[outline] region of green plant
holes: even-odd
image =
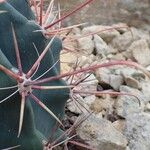
[[[35,80],[41,76],[41,79],[49,76],[53,76],[58,75],[59,65],[52,67],[55,62],[59,59],[59,54],[62,47],[61,41],[57,38],[50,39],[46,39],[41,32],[33,32],[41,29],[38,25],[33,22],[29,21],[15,9],[10,5],[6,2],[0,3],[0,10],[6,12],[0,15],[0,40],[1,38],[0,47],[0,64],[12,71],[15,77],[11,78],[6,75],[2,72],[0,72],[0,84],[1,88],[6,87],[17,86],[12,89],[7,88],[1,91],[0,96],[1,101],[0,110],[0,126],[1,130],[0,137],[0,149],[4,148],[9,147],[16,145],[21,145],[21,149],[42,149],[42,142],[43,138],[48,138],[51,131],[57,120],[60,122],[63,116],[65,103],[69,96],[69,88],[61,89],[57,90],[53,89],[49,91],[46,90],[41,92],[41,89],[33,90],[37,87],[25,86],[26,82],[31,80]],[[62,79],[48,83],[40,84],[43,86],[65,86],[66,84]],[[50,109],[55,115],[56,120],[49,115]],[[29,71],[29,70],[38,58],[38,63]],[[26,14],[26,9],[22,9],[22,14]],[[38,107],[37,108],[37,104],[46,109],[44,110]],[[31,100],[31,96],[37,103],[32,102]],[[49,69],[50,71],[45,74],[42,74]],[[59,134],[60,131],[56,131],[55,135]],[[22,1],[22,5],[27,2],[26,1]],[[38,97],[42,102],[42,103],[38,101]],[[39,60],[38,57],[42,59],[42,61]],[[40,55],[42,53],[47,55]],[[45,49],[44,53],[41,52]],[[13,95],[10,98],[9,95]],[[20,110],[20,105],[21,107],[21,113]],[[38,67],[38,70],[35,69]],[[14,5],[18,8],[14,3]],[[6,99],[7,96],[7,102]]]

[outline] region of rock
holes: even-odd
[[[125,57],[121,54],[123,53],[117,53],[116,55],[112,55],[111,58],[108,54],[107,57],[108,58],[110,58],[112,60],[125,60]]]
[[[133,68],[121,66],[120,65],[117,69],[116,67],[115,74],[125,76],[132,76],[132,74],[134,74],[136,70]]]
[[[123,66],[119,67],[116,68],[114,67],[115,68],[114,72],[116,73],[114,74],[121,75],[125,78],[126,77],[131,77],[139,81],[145,80],[145,74],[144,73],[140,71],[135,69],[136,68],[124,67],[126,66]]]
[[[124,79],[127,86],[132,87],[137,89],[141,89],[141,85],[140,82],[132,77],[128,76],[125,76]]]
[[[77,94],[73,101],[71,100],[68,101],[67,106],[68,110],[72,112],[72,113],[79,114],[86,114],[87,112],[91,112],[91,109],[90,108],[92,104],[96,99],[96,96],[94,95],[87,96],[87,93],[86,96],[83,98],[82,96],[78,95]]]
[[[108,95],[106,96],[104,97],[106,98],[96,98],[95,101],[94,100],[92,104],[91,102],[90,109],[93,111],[91,112],[97,113],[101,112],[103,110],[108,110],[109,112],[107,113],[111,113],[113,110],[113,103],[114,103],[113,99],[110,99],[112,98]]]
[[[71,100],[69,99],[66,105],[69,111],[73,113],[78,114],[87,113],[87,111],[89,108],[87,104],[85,103],[84,102],[83,98],[79,95],[78,94],[74,100]]]
[[[128,114],[130,114],[134,112],[141,112],[143,108],[143,99],[145,98],[143,94],[139,90],[132,88],[131,88],[127,86],[123,86],[123,84],[120,88],[120,92],[125,93],[133,94],[134,95],[138,97],[138,100],[136,97],[127,95],[122,95],[118,96],[115,106],[117,115],[122,116],[120,117],[126,118]],[[140,101],[142,105],[139,104],[139,99]]]
[[[118,90],[123,83],[123,77],[119,75],[112,75],[114,74],[110,75],[109,83],[111,87],[115,90]]]
[[[150,51],[147,41],[145,39],[141,39],[141,40],[134,41],[128,49],[128,51],[131,51],[134,59],[140,64],[144,66],[150,65],[150,57],[147,56],[150,56]]]
[[[83,78],[87,77],[83,82],[83,80],[79,83],[78,84],[74,89],[79,91],[80,92],[81,91],[86,92],[88,93],[86,94],[80,94],[83,95],[85,97],[87,97],[88,94],[89,96],[88,92],[92,91],[96,91],[97,89],[98,80],[96,78],[93,74],[85,74],[85,76],[82,76],[84,77],[80,79],[85,79]],[[80,74],[78,78],[78,76],[74,78],[78,80],[76,81],[79,81]],[[93,97],[92,98],[93,100]]]
[[[81,55],[78,59],[78,67],[82,67],[88,64],[89,64],[90,59],[86,56],[85,55]],[[76,65],[76,64],[75,63],[75,65]]]
[[[147,103],[144,109],[144,111],[150,113],[150,102],[148,103]]]
[[[93,40],[95,45],[95,49],[96,55],[98,54],[99,56],[99,54],[103,55],[107,55],[108,51],[109,53],[109,48],[105,42],[104,42],[102,38],[97,35],[94,35],[94,40]]]
[[[150,101],[150,81],[149,80],[147,81],[148,80],[144,81],[141,82],[142,90],[141,89],[142,92],[145,97],[145,99],[143,101],[146,103]]]
[[[84,103],[85,103],[89,106],[96,100],[96,96],[94,95],[89,95],[91,96],[86,96],[84,99]]]
[[[78,58],[74,64],[75,65],[71,67],[77,67],[75,66],[82,67],[86,67],[93,63],[95,59],[94,55],[93,54],[89,55],[87,54],[83,54],[83,52],[79,52],[77,56],[78,56]]]
[[[149,65],[146,67],[147,71],[149,71],[150,73],[150,65]]]
[[[127,145],[127,141],[125,136],[115,129],[110,122],[104,119],[101,119],[93,115],[92,115],[87,119],[85,120],[77,130],[77,133],[80,137],[82,139],[88,143],[92,146],[97,150],[125,150]]]
[[[119,23],[117,24],[113,24],[112,27],[113,27],[121,34],[122,34],[128,31],[129,30],[129,26],[128,28],[127,24],[123,23]]]
[[[84,83],[90,84],[89,85],[96,85],[97,86],[98,83],[98,80],[96,78],[94,74],[86,74],[88,77],[84,80],[84,83],[83,83],[84,84]],[[89,76],[88,75],[89,75]]]
[[[126,123],[125,125],[124,136],[125,134],[127,138],[129,143],[127,144],[129,144],[129,148],[132,150],[149,150],[150,148],[150,115],[146,113],[133,113],[129,115],[128,115],[126,119]]]
[[[124,129],[125,125],[125,120],[121,119],[118,120],[114,122],[113,122],[112,126],[113,124],[113,128],[114,127],[119,131],[122,133]]]
[[[112,41],[112,39],[120,35],[118,31],[114,29],[112,28],[114,27],[109,26],[95,25],[96,26],[92,26],[84,28],[82,31],[83,34],[94,33],[95,33],[99,36],[107,43],[110,43],[108,42]]]
[[[131,28],[132,32],[130,31],[126,32],[123,34],[118,36],[112,40],[111,45],[119,51],[122,52],[122,51],[126,51],[133,41],[135,41],[139,39],[140,39],[137,29],[133,28],[132,29]]]
[[[127,145],[126,150],[131,150]]]
[[[100,68],[102,69],[98,69],[96,72],[96,77],[98,80],[100,85],[101,84],[106,84],[112,87],[113,89],[118,90],[121,85],[122,85],[123,81],[123,77],[119,75],[111,74],[111,73],[108,69],[104,68]]]
[[[94,43],[92,39],[92,36],[88,36],[86,37],[80,38],[76,41],[78,41],[78,46],[80,50],[81,51],[87,54],[92,54],[92,53],[94,49]]]
[[[70,71],[72,65],[76,62],[77,58],[77,55],[73,53],[64,53],[60,55],[60,61],[62,62],[61,65],[61,71],[62,73],[66,73],[66,72]],[[64,62],[66,63],[63,63]]]
[[[97,100],[95,101],[91,104],[90,109],[95,113],[100,113],[103,109],[102,104],[98,101]]]

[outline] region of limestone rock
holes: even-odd
[[[150,65],[150,57],[147,56],[150,56],[150,51],[147,41],[144,39],[140,39],[142,40],[134,41],[128,49],[128,51],[131,51],[134,59],[140,64],[144,66]]]
[[[123,120],[120,119],[116,121],[114,123],[113,121],[113,126],[119,131],[122,133],[124,129],[125,125],[125,120],[121,119]]]
[[[143,102],[144,97],[145,98],[143,94],[139,90],[125,86],[121,86],[120,88],[120,92],[125,93],[127,93],[132,94],[137,96],[137,98],[133,96],[126,95],[122,95],[118,96],[115,108],[116,108],[116,113],[120,116],[124,118],[126,118],[128,114],[130,114],[134,112],[141,112],[143,108],[141,107],[143,106],[139,104],[139,99],[142,105]]]
[[[109,48],[102,38],[97,35],[94,35],[94,39],[93,42],[94,40],[96,54],[107,55],[108,51],[109,53]]]
[[[122,85],[123,81],[123,77],[119,75],[111,74],[111,72],[107,69],[101,68],[103,69],[98,69],[96,72],[96,76],[100,84],[106,84],[110,85],[113,89],[118,90],[121,85]]]
[[[80,50],[81,51],[87,54],[92,54],[92,53],[94,49],[94,43],[92,39],[92,36],[86,36],[88,37],[79,38],[78,41],[78,46]]]
[[[92,104],[91,102],[90,109],[93,111],[91,112],[97,113],[101,112],[103,110],[108,110],[109,112],[107,113],[111,113],[113,110],[113,104],[114,102],[112,98],[108,95],[106,96],[104,97],[106,98],[96,98],[95,101],[94,100]]]
[[[82,30],[83,35],[84,34],[91,33],[97,33],[97,35],[99,35],[106,43],[110,43],[108,42],[112,41],[112,39],[120,35],[118,31],[114,29],[112,28],[114,27],[109,26],[95,25],[96,26],[87,27]]]
[[[141,89],[141,85],[139,81],[132,77],[128,76],[127,76],[125,77],[124,77],[126,85],[130,87],[136,88],[137,89]]]
[[[131,33],[131,31],[130,31],[123,33],[125,34],[120,35],[113,39],[111,43],[114,48],[118,49],[118,51],[123,52],[121,51],[126,51],[128,48],[132,43],[132,42],[137,40],[140,39],[139,33],[138,33],[137,29],[133,28]]]
[[[144,81],[141,82],[142,90],[141,90],[143,94],[145,97],[144,102],[146,103],[150,101],[150,81],[149,80],[147,81],[148,80]]]
[[[146,113],[135,113],[128,115],[126,119],[127,120],[126,123],[124,133],[126,136],[129,142],[129,148],[132,150],[149,150],[150,148],[150,115]]]
[[[127,141],[125,136],[115,129],[110,122],[104,119],[101,119],[92,115],[86,120],[85,120],[77,130],[78,135],[84,140],[92,146],[97,150],[125,150],[127,145]]]

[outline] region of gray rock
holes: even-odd
[[[94,95],[89,95],[91,96],[86,96],[84,99],[84,103],[85,103],[89,106],[96,100],[96,96]]]
[[[144,39],[140,39],[142,40],[134,41],[128,49],[128,51],[131,51],[134,59],[140,64],[144,66],[150,65],[150,57],[147,56],[150,56],[150,51],[147,41]]]
[[[108,55],[107,58],[110,58],[112,60],[125,60],[125,58],[123,54],[122,53],[118,53],[115,55],[111,55],[110,53],[111,57]]]
[[[96,76],[100,84],[104,84],[103,83],[110,85],[113,89],[118,90],[121,85],[122,85],[123,81],[123,77],[120,75],[111,74],[111,73],[108,69],[102,68],[103,69],[98,69],[96,72]]]
[[[150,70],[150,66],[149,64],[146,68],[149,72]]]
[[[99,82],[108,83],[109,81],[109,76],[111,72],[109,69],[105,68],[99,68],[101,69],[97,69],[95,73],[96,75],[96,77]]]
[[[114,27],[118,32],[122,34],[128,31],[129,29],[128,25],[125,23],[116,23],[118,24],[113,24],[112,27]]]
[[[112,75],[114,74],[110,75],[109,83],[111,87],[115,90],[118,90],[123,83],[123,77],[119,75]]]
[[[142,92],[145,97],[144,102],[146,103],[150,101],[150,81],[148,80],[149,81],[146,80],[142,82],[141,81],[142,91],[141,89]]]
[[[99,36],[107,43],[110,43],[108,42],[112,41],[112,39],[120,35],[120,33],[116,30],[114,29],[110,26],[95,25],[93,26],[87,27],[82,30],[83,35],[84,34],[91,33],[95,33]]]
[[[128,114],[130,114],[134,112],[141,112],[143,108],[143,101],[145,97],[144,96],[139,90],[132,88],[131,88],[127,86],[121,86],[120,88],[120,92],[125,93],[127,93],[132,94],[138,97],[138,100],[136,97],[127,95],[122,95],[118,96],[115,106],[116,110],[116,113],[120,116],[124,118],[126,118]],[[141,107],[139,104],[139,99],[141,103]]]
[[[92,39],[92,36],[88,36],[86,37],[85,37],[78,39],[78,46],[80,50],[81,51],[87,54],[92,54],[92,53],[94,49],[94,43]]]
[[[117,120],[111,124],[116,128],[116,129],[122,133],[124,129],[125,125],[125,120],[121,119]]]
[[[94,39],[93,42],[94,40],[96,54],[107,55],[108,51],[109,53],[109,48],[102,38],[97,35],[94,35]]]
[[[97,113],[95,114],[102,112],[100,111],[106,110],[108,114],[112,114],[113,110],[113,108],[114,100],[108,95],[106,95],[100,98],[97,97],[90,105],[90,110],[91,108],[92,112]]]
[[[132,150],[150,150],[150,115],[146,113],[134,113],[129,115],[128,115],[126,119],[126,123],[124,133],[126,136],[128,140],[129,144],[129,148]]]
[[[113,47],[117,49],[117,50],[123,52],[121,51],[126,51],[133,41],[135,41],[139,39],[140,39],[139,33],[138,33],[137,29],[133,28],[132,29],[131,28],[132,32],[130,31],[123,33],[125,34],[120,35],[113,39],[111,43]]]
[[[82,139],[88,143],[92,146],[97,150],[125,150],[127,145],[127,141],[125,136],[115,129],[110,122],[104,119],[101,119],[95,116],[91,115],[87,120],[85,120],[77,130],[77,133],[81,138]]]
[[[139,81],[134,78],[129,76],[125,76],[124,79],[127,86],[132,87],[137,89],[141,89],[141,85]]]
[[[131,76],[137,71],[133,68],[125,67],[124,66],[122,67],[123,66],[119,67],[115,70],[115,74],[125,76],[123,77],[127,76]]]
[[[78,114],[86,113],[87,112],[86,109],[89,109],[88,105],[86,103],[85,104],[83,99],[80,95],[76,95],[76,98],[73,100],[69,99],[66,105],[69,111],[73,113]]]
[[[150,113],[150,102],[146,104],[144,110],[145,112]]]

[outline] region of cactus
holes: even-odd
[[[69,88],[61,89],[55,89],[42,91],[39,89],[31,90],[25,90],[28,88],[21,88],[23,81],[17,81],[13,78],[5,74],[1,70],[0,75],[0,99],[3,100],[8,96],[14,93],[12,96],[5,101],[1,101],[0,108],[0,149],[1,149],[17,145],[21,145],[21,149],[33,149],[38,150],[42,149],[42,140],[48,138],[53,129],[57,125],[57,120],[50,115],[47,111],[37,106],[37,105],[32,99],[30,95],[32,92],[32,97],[38,97],[45,106],[50,110],[61,120],[64,114],[64,109],[65,103],[69,96]],[[33,81],[41,75],[51,67],[51,70],[41,77],[41,79],[47,77],[54,76],[58,74],[60,69],[59,62],[54,66],[53,66],[59,59],[59,54],[62,47],[62,43],[58,38],[48,39],[40,32],[33,32],[37,30],[41,30],[41,27],[33,21],[29,21],[28,19],[34,19],[33,14],[30,8],[25,0],[21,0],[17,1],[9,0],[8,2],[4,2],[0,3],[0,11],[4,12],[0,16],[0,64],[15,74],[20,74],[20,78],[21,76],[25,76],[34,63],[47,45],[49,45],[46,54],[40,63],[39,67],[34,76],[29,76]],[[41,84],[41,86],[64,86],[67,84],[61,79],[59,79],[54,81],[46,83]],[[23,99],[25,104],[23,121],[22,128],[21,123],[19,124],[20,117],[19,115],[21,110],[20,109]],[[19,70],[18,63],[18,58],[15,53],[16,49],[17,45],[19,51],[21,64],[21,71]],[[6,89],[1,89],[4,87],[9,87],[19,85],[20,83],[20,88]],[[61,131],[60,129],[56,129],[55,133],[55,137],[60,135]],[[20,5],[24,6],[20,10]],[[20,125],[20,131],[18,131],[19,127]],[[16,45],[15,41],[18,43]]]

